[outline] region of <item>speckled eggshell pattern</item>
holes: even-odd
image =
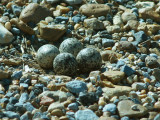
[[[53,64],[53,61],[56,56],[60,53],[57,47],[51,44],[47,44],[42,46],[38,49],[36,57],[37,59],[38,64],[43,68],[47,69],[52,68]]]
[[[74,75],[76,73],[78,64],[77,63],[76,59],[72,54],[68,53],[59,53],[61,54],[57,55],[53,62],[53,66],[54,70],[57,74],[66,75]]]
[[[69,53],[70,53],[74,55],[76,58],[76,54],[77,55],[79,51],[83,49],[83,46],[79,40],[75,38],[69,38],[65,40],[64,40],[61,44],[59,48],[59,51],[62,53],[66,53],[64,52]]]
[[[96,70],[100,68],[102,63],[102,59],[100,53],[96,50],[92,48],[86,48],[82,50],[78,53],[78,54],[76,58],[77,62],[78,62],[78,66],[81,72],[89,72],[93,70]]]

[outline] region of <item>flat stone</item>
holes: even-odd
[[[130,42],[126,41],[120,41],[117,47],[118,50],[123,51],[131,52],[136,51],[136,49],[134,45]]]
[[[102,116],[97,120],[118,120],[116,118],[112,117],[106,117]]]
[[[103,22],[100,21],[96,18],[88,18],[90,19],[85,19],[84,21],[84,25],[86,28],[90,28],[96,30],[100,30],[105,29]]]
[[[102,60],[105,61],[111,61],[112,56],[116,56],[116,58],[118,58],[122,56],[120,54],[115,52],[111,50],[104,50],[106,51],[101,51]]]
[[[15,118],[20,119],[20,115],[17,113],[10,111],[5,111],[4,114],[5,116],[11,119]]]
[[[81,4],[83,0],[64,0],[64,2],[69,3],[67,4],[74,5]]]
[[[153,74],[157,80],[160,80],[160,69],[156,68],[153,70]]]
[[[128,22],[130,20],[137,20],[137,18],[135,14],[127,12],[124,12],[122,15],[122,19],[124,23]]]
[[[116,105],[112,103],[108,103],[110,104],[106,104],[103,109],[103,112],[110,112],[111,114],[115,114],[117,109]]]
[[[102,16],[106,16],[108,12],[109,14],[110,12],[111,11],[109,6],[104,4],[85,4],[81,6],[79,10],[81,13],[89,17],[89,16],[94,15],[96,17]]]
[[[102,81],[103,79],[107,79],[111,81],[111,82],[115,84],[119,82],[124,78],[125,74],[124,72],[120,71],[107,71],[103,73],[102,72],[101,77]]]
[[[19,60],[10,58],[11,59],[0,59],[0,63],[3,63],[7,65],[11,65],[15,66],[20,65],[22,64],[22,60],[20,58]]]
[[[118,106],[117,106],[120,117],[126,116],[131,117],[138,118],[136,117],[141,117],[148,113],[147,110],[148,109],[139,104],[135,104],[133,101],[129,100],[122,100],[124,101],[120,101],[118,104]],[[133,106],[137,107],[135,108],[137,109],[133,110]]]
[[[153,9],[155,7],[155,3],[150,1],[146,1],[142,2],[138,1],[135,5],[136,5],[136,7],[141,9],[142,8],[149,8]]]
[[[134,45],[138,45],[138,44],[147,40],[148,38],[144,31],[140,31],[134,34],[135,40],[136,41],[132,42]]]
[[[155,68],[159,67],[159,64],[156,58],[151,56],[147,56],[145,59],[146,66],[150,68]]]
[[[132,85],[132,89],[141,91],[142,90],[146,90],[147,88],[147,87],[146,83],[138,82],[134,82]]]
[[[118,33],[122,30],[120,26],[118,25],[109,25],[111,26],[106,26],[106,28],[107,32],[111,34],[116,33]]]
[[[160,22],[160,19],[158,19],[160,16],[158,13],[153,10],[149,8],[141,8],[143,9],[139,9],[138,13],[139,11],[139,17],[145,19],[150,19],[148,18],[155,20],[156,22]]]
[[[54,102],[54,99],[51,98],[46,96],[44,96],[41,98],[40,105],[43,105],[47,106]]]
[[[75,116],[76,120],[98,120],[99,117],[91,110],[87,109],[83,110],[78,110],[75,114]]]
[[[58,102],[53,102],[55,103],[50,104],[48,108],[48,112],[51,112],[56,109],[60,109],[60,110],[64,109],[64,105]]]
[[[72,78],[68,76],[62,75],[56,75],[54,76],[56,80],[60,79],[61,80],[64,82],[68,82],[72,80]]]
[[[8,72],[6,72],[2,70],[0,70],[0,79],[10,78],[8,77],[10,77],[10,73]]]
[[[157,114],[159,113],[157,112],[149,112],[149,119],[154,119]]]
[[[151,34],[156,34],[160,28],[160,25],[156,25],[152,24],[153,25],[147,25],[147,29],[151,32],[153,33]]]
[[[86,83],[81,81],[75,80],[73,81],[71,81],[66,84],[67,89],[68,88],[70,92],[77,94],[79,94],[81,92],[85,92],[83,91],[87,90],[87,88]]]
[[[131,87],[124,86],[114,85],[114,88],[105,87],[102,89],[104,93],[103,92],[103,96],[106,96],[110,98],[114,96],[117,96],[128,95],[132,89]]]
[[[12,42],[12,41],[14,38],[13,34],[9,31],[1,24],[0,25],[0,44],[6,44]]]
[[[37,23],[40,21],[45,19],[46,17],[51,16],[52,16],[51,12],[46,8],[39,5],[40,4],[35,3],[31,3],[25,7],[22,11],[20,15],[19,19],[26,23],[28,22],[32,22]]]
[[[139,24],[140,23],[136,20],[129,20],[127,23],[127,27],[129,27],[129,29],[133,30],[137,30],[137,28]]]
[[[125,65],[121,67],[121,71],[123,72],[128,76],[129,76],[135,73],[136,71],[130,67],[126,65]]]
[[[40,36],[40,37],[49,41],[53,41],[52,42],[56,41],[61,37],[63,36],[66,31],[66,26],[62,24],[48,25],[41,23],[39,23],[38,28],[39,28]]]
[[[51,115],[60,117],[63,116],[64,113],[63,113],[61,109],[54,109],[51,113]]]
[[[38,96],[40,98],[42,98],[44,96],[50,97],[50,98],[54,99],[55,103],[57,101],[63,102],[67,100],[67,93],[60,91],[45,91]]]

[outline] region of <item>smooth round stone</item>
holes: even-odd
[[[96,50],[92,48],[84,48],[86,49],[82,49],[78,54],[76,58],[77,62],[78,62],[78,66],[81,72],[89,72],[93,70],[96,70],[100,68],[102,63],[102,59],[100,53]]]
[[[54,70],[57,74],[70,75],[74,75],[76,73],[77,69],[77,65],[78,65],[76,60],[74,56],[72,54],[68,53],[60,53],[60,54],[56,56],[53,62],[53,66]]]
[[[65,40],[61,43],[61,44],[59,48],[59,51],[62,53],[70,53],[74,55],[75,57],[82,48],[83,50],[83,47],[80,41],[79,41],[75,38],[69,38]]]
[[[107,111],[111,113],[111,114],[115,114],[117,109],[116,105],[112,103],[105,105],[103,109],[103,112],[106,112]]]
[[[59,52],[58,48],[53,45],[49,44],[47,44],[42,46],[38,49],[36,57],[37,59],[38,64],[43,68],[47,68],[46,69],[54,67],[53,66],[53,61],[55,57],[59,54]]]

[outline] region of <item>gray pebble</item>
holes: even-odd
[[[70,92],[77,94],[79,94],[79,93],[84,91],[88,89],[87,88],[86,83],[81,81],[75,80],[73,81],[71,81],[66,84],[66,86]]]

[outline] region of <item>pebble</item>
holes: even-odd
[[[146,90],[147,88],[147,87],[146,83],[144,83],[136,82],[132,84],[132,88],[136,90]]]
[[[60,110],[64,109],[64,105],[58,102],[53,102],[55,103],[50,104],[47,111],[50,112],[51,112],[56,109],[60,109]]]
[[[85,92],[80,92],[79,95],[79,100],[82,104],[86,105],[95,103],[97,101],[97,97],[95,92],[87,92],[89,93]]]
[[[17,113],[11,111],[8,111],[4,112],[4,115],[9,118],[11,119],[15,118],[20,119],[20,115]]]
[[[89,17],[89,16],[94,15],[95,17],[104,16],[108,13],[110,13],[110,7],[108,5],[102,4],[85,4],[83,5],[79,8],[79,10],[80,12],[85,15]]]
[[[85,110],[78,110],[75,114],[75,118],[78,120],[82,120],[86,119],[87,120],[91,119],[94,120],[92,119],[97,120],[98,120],[98,116],[91,110],[87,109]]]
[[[71,92],[76,94],[80,94],[79,93],[84,91],[88,89],[87,88],[86,83],[81,81],[75,80],[73,81],[71,81],[66,84],[66,86],[69,90]]]
[[[13,34],[9,31],[1,24],[0,25],[0,33],[1,31],[0,38],[0,44],[6,44],[12,42],[12,41],[14,38]]]
[[[134,70],[130,67],[126,65],[125,65],[121,67],[121,71],[123,72],[128,76],[129,76],[135,73],[137,71]]]
[[[137,20],[137,18],[135,14],[127,12],[124,12],[122,15],[122,19],[124,23],[125,23],[130,20]]]
[[[69,3],[67,4],[74,5],[81,4],[82,2],[82,0],[64,0],[64,2]]]
[[[115,87],[115,84],[113,88],[109,87],[106,87],[102,89],[104,93],[103,92],[105,98],[106,97],[111,97],[115,96],[128,95],[129,93],[130,91],[131,93],[132,88],[130,87],[124,86],[120,86],[116,85]]]
[[[101,74],[101,78],[102,80],[107,79],[111,81],[112,83],[116,84],[122,80],[123,80],[124,76],[125,76],[124,72],[120,71],[107,71]]]
[[[53,15],[51,13],[47,8],[43,7],[36,3],[31,3],[27,5],[22,11],[20,15],[19,19],[26,23],[28,22],[32,22],[37,23],[41,20],[46,19],[44,18]]]
[[[115,43],[114,40],[110,39],[103,38],[102,41],[102,46],[106,48],[109,47],[113,47]]]
[[[30,96],[26,93],[22,93],[19,99],[19,103],[23,103],[27,101],[29,97]]]
[[[128,100],[124,100],[119,102],[117,107],[120,115],[122,117],[126,116],[136,118],[136,117],[145,116],[143,115],[147,114],[147,109],[141,105],[139,104],[134,104],[132,101]],[[136,105],[134,106],[136,106],[136,109],[134,110],[133,111],[132,106]]]
[[[46,96],[44,96],[41,98],[40,105],[45,105],[45,106],[49,105],[54,102],[54,99],[51,98]]]
[[[20,79],[22,76],[22,71],[16,71],[10,76],[14,79]]]
[[[106,104],[103,109],[103,112],[107,112],[107,111],[111,113],[111,114],[115,114],[116,113],[116,109],[117,109],[116,105],[112,103],[108,104]]]
[[[92,18],[88,19],[85,19],[84,21],[84,25],[86,28],[90,28],[96,30],[103,30],[104,29],[104,25],[103,22],[97,20],[99,19],[96,18]]]
[[[38,28],[37,32],[41,33],[40,34],[40,37],[46,40],[56,42],[54,41],[58,41],[66,32],[66,25],[62,24],[57,24],[47,25],[42,22],[40,22]]]
[[[156,58],[155,57],[147,56],[145,59],[146,66],[150,68],[154,68],[159,66],[159,63],[158,63]]]
[[[130,52],[136,51],[136,49],[134,45],[130,42],[126,41],[120,41],[117,47],[118,51],[119,50]]]
[[[80,108],[78,108],[78,103],[72,103],[68,105],[68,108],[71,110],[76,111]]]
[[[140,31],[134,34],[135,40],[133,43],[134,45],[138,45],[138,44],[147,40],[147,36],[144,31]]]

